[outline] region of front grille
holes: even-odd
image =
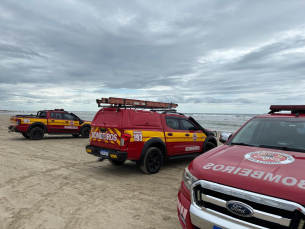
[[[210,182],[201,180],[194,183],[196,184],[192,186],[192,204],[198,208],[203,209],[209,209],[224,215],[249,223],[263,227],[281,229],[303,229],[304,227],[299,227],[300,221],[305,216],[300,211],[305,210],[302,206],[296,203],[246,191]],[[253,208],[254,212],[253,216],[247,217],[240,216],[229,211],[226,206],[227,201],[236,201],[241,202]]]
[[[258,210],[272,214],[282,216],[280,217],[288,218],[292,218],[294,213],[293,212],[277,208],[272,207],[244,199],[221,193],[217,192],[212,190],[206,189],[201,188],[201,193],[221,199],[227,201],[233,200],[242,202],[249,205],[250,206],[255,209]]]
[[[259,219],[254,217],[249,217],[245,219],[245,217],[239,216],[236,215],[232,213],[225,208],[219,206],[206,202],[205,205],[206,208],[211,209],[215,211],[232,217],[237,219],[242,220],[252,224],[262,226],[267,228],[282,229],[287,229],[288,227],[280,225],[279,224],[264,220]]]

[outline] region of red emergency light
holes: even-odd
[[[270,107],[271,113],[282,111],[291,111],[291,113],[298,113],[296,112],[304,113],[305,111],[305,105],[271,105]]]

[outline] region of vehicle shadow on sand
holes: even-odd
[[[86,170],[102,176],[105,176],[105,173],[110,175],[111,173],[111,176],[117,176],[121,177],[130,178],[130,175],[137,175],[141,174],[144,176],[150,175],[142,172],[140,166],[135,163],[136,162],[128,161],[122,165],[118,166],[110,164],[110,163],[107,159],[103,161],[92,164],[86,168]],[[165,160],[159,172],[150,176],[153,176],[159,174],[159,175],[166,174],[170,174],[178,172],[182,175],[183,169],[189,165],[195,157],[190,157],[186,158],[182,158],[171,160]]]

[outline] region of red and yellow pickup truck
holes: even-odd
[[[52,134],[70,134],[74,137],[80,136],[84,138],[89,138],[90,128],[91,121],[82,120],[74,114],[63,110],[65,109],[55,109],[53,110],[48,110],[38,111],[36,115],[18,115],[10,117],[10,125],[8,128],[9,132],[18,132],[22,134],[26,138],[30,138],[33,140],[38,140],[42,139],[45,133]]]

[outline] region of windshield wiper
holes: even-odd
[[[256,147],[256,145],[249,144],[241,142],[232,142],[231,145],[235,145],[248,146]]]
[[[277,149],[287,151],[303,152],[305,152],[305,149],[300,149],[292,148],[284,146],[276,146],[264,145],[260,145],[257,147],[268,148],[273,149]]]

